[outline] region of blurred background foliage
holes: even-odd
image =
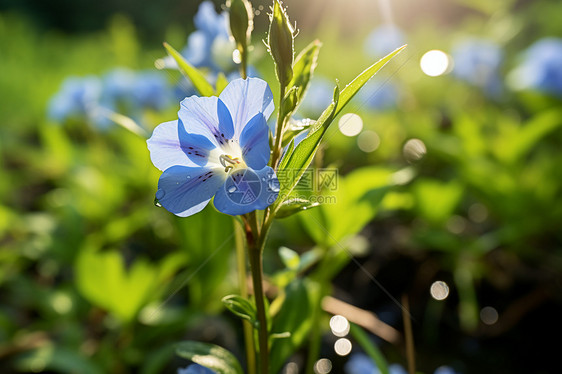
[[[346,112],[359,114],[362,126],[354,136],[343,135],[346,122],[330,129],[314,166],[339,170],[337,188],[313,192],[332,202],[277,222],[265,257],[274,332],[293,331],[291,338],[275,340],[273,365],[280,370],[287,359],[310,372],[316,359],[327,356],[338,374],[350,356],[336,356],[328,322],[331,315],[320,310],[321,300],[328,295],[375,314],[387,324],[402,332],[400,296],[409,295],[419,371],[430,373],[445,363],[461,373],[553,373],[561,371],[557,345],[546,338],[560,329],[562,275],[562,105],[562,63],[548,65],[549,53],[536,50],[526,57],[524,52],[539,39],[562,37],[560,1],[380,1],[286,1],[290,16],[298,25],[297,51],[317,37],[323,42],[316,77],[298,116],[314,118],[328,101],[336,79],[343,85],[383,54],[385,35],[368,43],[370,31],[392,20],[410,47],[359,94]],[[173,373],[186,362],[173,357],[173,343],[185,339],[215,342],[243,357],[240,323],[222,309],[221,297],[237,292],[232,219],[209,208],[195,216],[181,219],[152,205],[159,172],[152,166],[144,139],[118,126],[96,127],[81,117],[71,117],[61,124],[48,115],[50,102],[67,77],[105,76],[116,67],[139,71],[155,70],[154,61],[164,56],[163,40],[179,49],[195,29],[193,22],[199,1],[58,1],[3,0],[0,4],[0,296],[0,365],[2,372],[103,373]],[[251,65],[275,88],[273,66],[260,39],[265,39],[268,1],[254,1],[256,27]],[[469,38],[483,39],[502,55],[476,70],[465,72],[459,44]],[[455,60],[448,73],[433,78],[423,73],[418,62],[424,53],[433,49],[443,50]],[[130,115],[149,132],[159,123],[176,118],[177,100],[162,108],[144,108]],[[370,335],[390,363],[407,364],[402,345]],[[178,101],[189,90],[176,70],[159,71]],[[436,280],[447,283],[450,294],[439,301],[428,292]],[[120,102],[113,110],[121,112],[128,107]],[[476,43],[476,54],[489,45]],[[362,351],[354,341],[353,353]]]

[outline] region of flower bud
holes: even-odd
[[[236,42],[238,49],[246,49],[253,27],[253,14],[252,7],[248,0],[230,0],[226,3],[229,10],[229,18],[231,34]]]
[[[286,87],[292,78],[293,74],[292,68],[293,60],[294,34],[294,30],[285,11],[278,0],[274,0],[273,11],[270,18],[270,24],[268,38],[268,43],[269,51],[272,56],[276,66],[276,71],[278,79],[282,87]]]

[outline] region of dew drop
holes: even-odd
[[[160,189],[156,192],[155,197],[156,200],[161,200],[165,195],[165,191],[161,189]]]
[[[162,206],[158,199],[156,197],[154,200],[154,205],[157,207],[162,207]]]
[[[192,177],[189,175],[187,175],[186,179],[190,179]]]
[[[232,185],[234,186],[230,186],[228,189],[228,193],[232,193],[236,191],[236,186]]]

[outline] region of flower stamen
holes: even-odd
[[[238,159],[233,157],[229,155],[224,154],[220,156],[219,155],[219,160],[221,164],[221,165],[225,167],[225,172],[229,172],[231,170],[235,168],[233,167],[241,162]],[[229,165],[226,164],[228,163]]]

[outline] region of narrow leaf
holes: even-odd
[[[291,118],[288,123],[285,129],[283,134],[282,145],[284,147],[294,138],[300,134],[308,130],[312,126],[314,125],[316,121],[307,118],[305,119],[296,121]]]
[[[377,346],[370,340],[368,336],[362,328],[354,324],[351,324],[350,329],[350,333],[367,354],[375,363],[381,374],[389,374],[388,365],[383,355]]]
[[[309,200],[297,198],[290,198],[282,202],[276,215],[277,218],[283,218],[288,217],[301,211],[316,207],[320,205],[318,202],[310,202]]]
[[[319,145],[321,139],[328,126],[334,118],[336,108],[339,96],[339,90],[336,86],[334,93],[334,100],[330,105],[323,113],[318,120],[310,130],[309,134],[294,150],[288,157],[287,162],[283,162],[284,169],[291,171],[287,173],[287,177],[281,185],[279,196],[273,207],[274,213],[278,210],[280,205],[290,193],[296,185],[304,173],[306,169],[310,164]]]
[[[257,321],[256,314],[256,310],[254,306],[247,300],[237,295],[229,295],[221,299],[226,308],[230,310],[232,313],[241,318],[247,320],[253,324]]]
[[[184,57],[177,51],[171,46],[167,43],[164,43],[164,47],[165,47],[168,53],[177,63],[180,70],[184,76],[192,82],[194,86],[197,90],[202,96],[213,96],[215,93],[213,86],[208,82],[202,72],[186,61]]]
[[[243,374],[243,372],[240,364],[233,354],[227,350],[219,346],[211,344],[192,341],[185,341],[177,344],[176,353],[180,357],[188,359],[202,366],[209,368],[219,374]]]
[[[279,248],[279,255],[282,261],[286,267],[290,269],[294,269],[298,268],[300,261],[300,259],[298,253],[293,250],[289,248],[283,246]]]

